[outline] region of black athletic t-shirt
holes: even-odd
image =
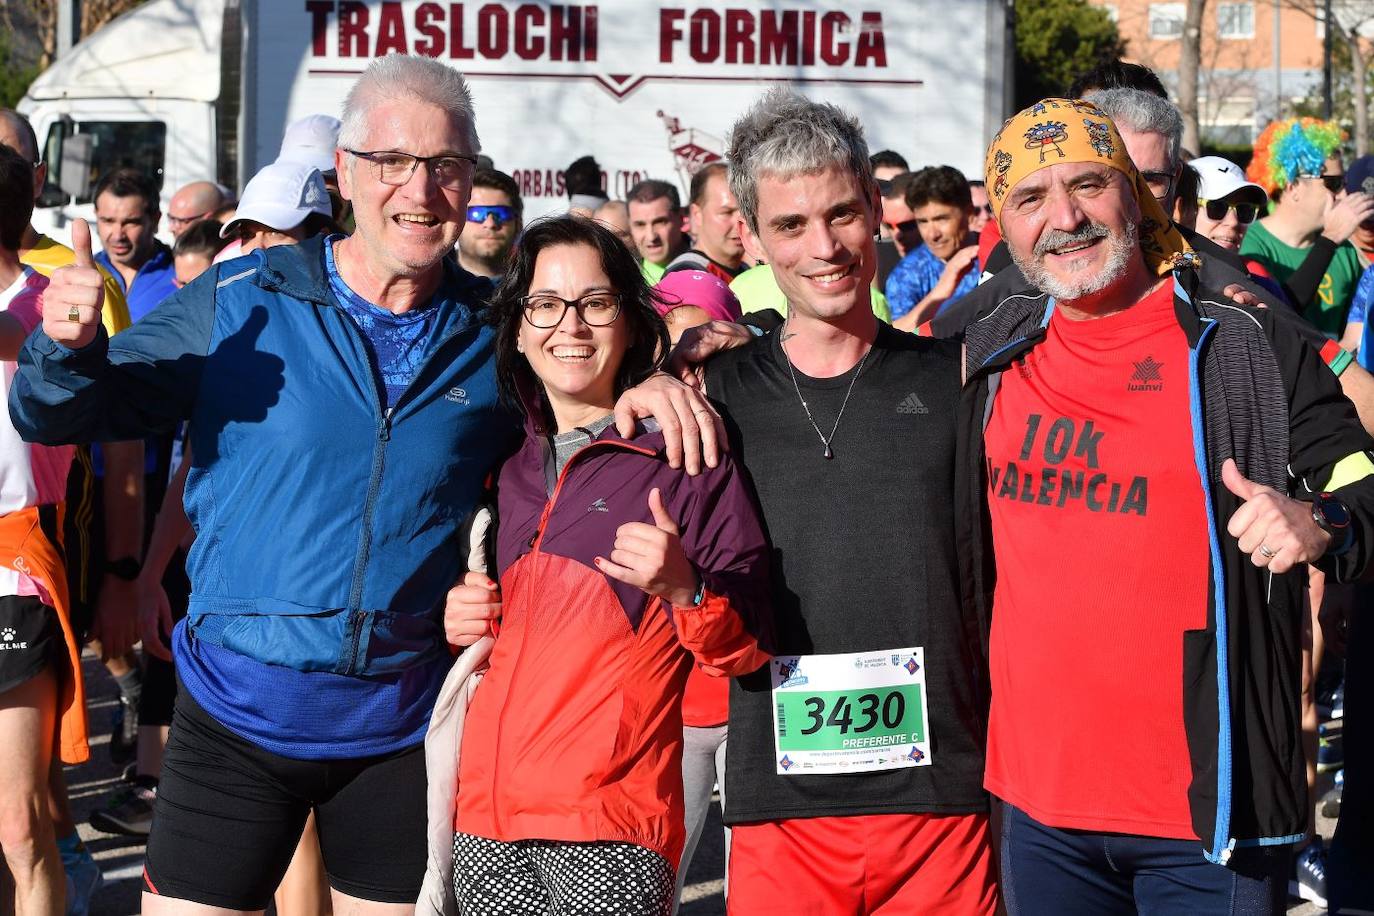
[[[857,380],[832,443],[834,459],[823,457],[824,446],[803,410],[778,341],[783,327],[748,346],[716,356],[707,367],[707,393],[725,409],[734,454],[752,476],[774,553],[772,566],[777,655],[850,653],[920,646],[925,650],[932,765],[847,775],[777,775],[768,667],[731,683],[726,823],[800,817],[914,812],[965,813],[987,808],[983,790],[984,724],[976,648],[969,645],[956,556],[955,482],[961,346],[956,342],[914,337],[882,324],[874,346]],[[817,423],[828,436],[854,374],[850,371],[829,380],[795,376]]]

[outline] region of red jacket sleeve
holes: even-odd
[[[720,676],[738,676],[756,670],[769,660],[772,641],[772,615],[770,597],[769,547],[762,528],[755,498],[745,475],[727,453],[718,467],[695,477],[680,476],[675,499],[684,549],[705,583],[703,601],[694,608],[672,607],[672,615],[680,640],[708,673]]]

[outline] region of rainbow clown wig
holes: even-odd
[[[1255,144],[1253,157],[1247,171],[1249,180],[1261,185],[1272,198],[1302,175],[1317,176],[1322,174],[1325,161],[1337,152],[1347,135],[1335,122],[1306,117],[1271,122],[1261,133]]]

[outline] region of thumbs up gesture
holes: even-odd
[[[103,277],[92,257],[90,230],[85,220],[78,219],[72,224],[73,246],[76,256],[74,264],[56,270],[43,294],[43,330],[50,338],[72,349],[79,349],[93,342],[101,322],[101,312],[104,296]]]
[[[495,635],[495,629],[502,615],[502,606],[499,585],[480,573],[468,572],[447,594],[445,607],[444,622],[446,636],[450,644],[457,647],[470,646],[486,635]]]
[[[1273,573],[1285,573],[1296,564],[1313,562],[1321,557],[1328,548],[1331,536],[1315,522],[1310,503],[1292,499],[1271,488],[1253,482],[1241,474],[1234,460],[1227,458],[1222,467],[1222,482],[1232,494],[1243,500],[1243,504],[1229,520],[1227,530],[1237,541],[1241,551],[1250,556],[1255,566],[1266,567]]]
[[[693,607],[699,580],[698,574],[682,548],[678,526],[666,509],[658,487],[649,491],[648,502],[653,524],[634,522],[621,525],[617,530],[614,548],[609,559],[595,557],[597,568],[609,577],[641,589],[647,594],[661,598],[678,607]]]

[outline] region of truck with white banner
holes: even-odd
[[[100,174],[126,164],[158,178],[164,207],[176,187],[206,178],[236,189],[277,156],[286,124],[311,113],[339,115],[346,90],[372,58],[391,53],[425,54],[455,67],[469,79],[483,152],[519,183],[528,218],[567,208],[563,169],[582,155],[596,157],[608,197],[621,198],[641,178],[660,178],[686,188],[695,169],[723,156],[730,123],[769,87],[782,84],[815,99],[833,102],[861,118],[872,149],[895,148],[914,165],[950,164],[976,176],[989,138],[1000,128],[1010,104],[1007,0],[644,0],[437,2],[423,0],[151,0],[86,38],[36,79],[19,107],[33,123],[50,174],[34,219],[38,228],[64,238],[71,218],[92,214],[90,191]]]

